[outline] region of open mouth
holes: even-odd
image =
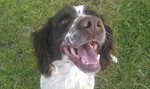
[[[94,71],[98,70],[100,66],[99,62],[100,56],[98,53],[98,51],[100,47],[99,43],[96,41],[91,41],[89,42],[88,42],[84,44],[77,47],[73,47],[68,45],[63,46],[63,50],[64,52],[69,58],[71,60],[81,69],[87,71]]]

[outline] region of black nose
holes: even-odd
[[[96,17],[86,17],[82,19],[81,19],[79,23],[79,26],[81,30],[85,30],[89,32],[89,33],[93,33],[92,34],[101,30],[101,25],[102,23],[100,18]]]

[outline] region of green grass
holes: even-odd
[[[40,74],[36,67],[36,60],[33,53],[30,41],[30,33],[37,30],[46,20],[48,18],[52,16],[63,6],[72,2],[78,2],[82,4],[88,5],[96,9],[99,13],[103,14],[106,21],[113,29],[115,40],[116,49],[115,53],[118,58],[119,63],[111,65],[106,72],[97,75],[96,80],[96,84],[95,89],[150,89],[150,1],[148,0],[81,0],[79,1],[75,0],[73,1],[65,0],[9,0],[0,0],[0,60],[0,89],[39,89],[39,80]]]

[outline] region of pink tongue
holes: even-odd
[[[90,46],[86,44],[87,45],[84,45],[80,47],[77,48],[78,54],[78,55],[82,60],[88,64],[97,64],[98,63],[97,54]]]

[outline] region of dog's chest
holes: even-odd
[[[85,73],[83,72],[70,61],[68,60],[64,60],[62,61],[56,61],[53,63],[55,67],[55,71],[53,71],[52,75],[50,77],[46,77],[42,75],[41,78],[40,82],[41,84],[41,89],[94,89],[94,77],[95,73]]]

